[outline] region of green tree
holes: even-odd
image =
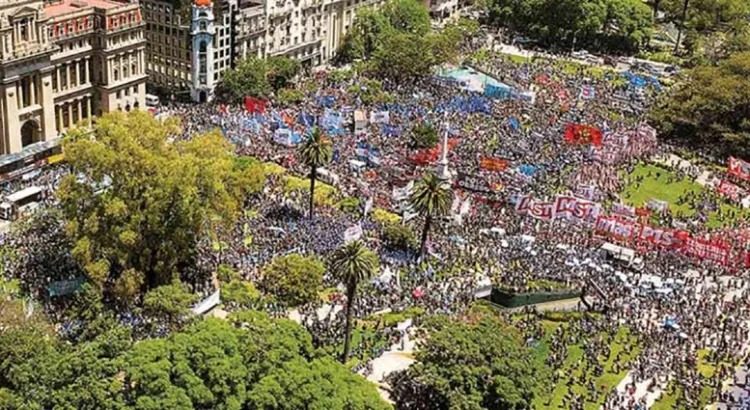
[[[410,138],[410,144],[411,148],[417,149],[432,148],[436,146],[439,140],[438,132],[431,124],[420,122],[412,128]]]
[[[439,218],[448,214],[452,199],[452,192],[447,182],[442,180],[433,173],[428,173],[415,183],[413,190],[410,197],[410,204],[413,210],[425,219],[420,242],[420,257],[424,255],[430,228],[435,218]]]
[[[157,287],[152,289],[145,293],[143,300],[143,310],[145,314],[154,319],[159,324],[165,324],[169,329],[173,331],[178,329],[190,319],[192,315],[191,308],[198,300],[198,296],[189,291],[187,287],[178,280],[170,284]]]
[[[379,268],[379,261],[377,255],[366,247],[361,241],[352,241],[334,252],[331,258],[330,265],[330,270],[337,279],[345,285],[347,298],[344,349],[342,356],[342,363],[346,363],[349,357],[351,337],[353,308],[355,301],[357,288],[360,283],[367,280],[375,275]]]
[[[381,47],[376,50],[371,63],[374,70],[381,76],[400,81],[423,77],[430,75],[430,68],[436,63],[429,37],[422,35],[410,33],[396,33],[384,39]]]
[[[325,269],[324,263],[316,257],[306,257],[299,254],[290,254],[274,258],[268,265],[262,267],[262,278],[260,285],[262,290],[275,296],[277,300],[288,306],[293,307],[309,303],[318,299],[318,292],[322,286]]]
[[[488,5],[489,20],[495,25],[504,27],[525,34],[546,45],[576,48],[588,47],[610,51],[635,51],[647,41],[650,36],[652,23],[651,12],[648,6],[639,0],[489,0]]]
[[[720,62],[717,66],[700,66],[686,73],[687,78],[669,92],[652,113],[651,120],[656,125],[662,136],[681,142],[709,149],[719,155],[732,154],[750,156],[750,84],[747,80],[750,69],[750,53],[740,53]]]
[[[421,36],[426,35],[430,30],[430,19],[429,12],[424,3],[417,0],[391,0],[384,5],[382,12],[392,28],[402,33],[408,33]]]
[[[326,165],[331,161],[333,152],[331,140],[323,135],[320,129],[316,127],[312,131],[309,137],[300,145],[299,152],[301,162],[310,168],[310,189],[309,212],[309,218],[313,219],[314,203],[314,198],[315,184],[317,177],[317,169]]]
[[[283,88],[278,91],[277,96],[277,101],[284,106],[290,106],[301,102],[304,100],[305,96],[303,92],[299,90],[291,88]]]
[[[414,233],[409,227],[399,224],[389,224],[384,227],[382,237],[384,244],[387,249],[395,250],[410,251],[416,248],[417,242]]]
[[[233,313],[228,317],[229,322],[242,331],[240,335],[240,343],[244,364],[248,371],[246,377],[248,386],[252,386],[274,369],[281,367],[285,363],[300,358],[308,360],[314,356],[314,350],[310,333],[304,328],[290,319],[274,319],[264,312],[246,310]]]
[[[386,36],[391,34],[394,30],[387,18],[382,11],[374,8],[367,7],[358,10],[352,28],[348,33],[338,53],[338,59],[343,62],[349,62],[359,59],[366,59],[370,58],[372,54],[380,45],[381,40]]]
[[[229,101],[239,101],[248,96],[266,98],[270,95],[273,89],[268,77],[268,66],[265,60],[255,57],[251,57],[242,60],[237,64],[235,68],[225,71],[222,77],[218,92],[222,99]]]
[[[284,56],[274,56],[267,59],[267,72],[266,74],[267,80],[273,90],[276,91],[288,86],[294,78],[299,73],[301,66],[300,62],[296,59]]]
[[[221,298],[223,303],[235,308],[252,308],[257,306],[261,300],[261,295],[252,282],[236,279],[235,279],[222,286],[221,291]]]
[[[337,410],[385,410],[391,408],[379,396],[373,385],[361,376],[353,373],[329,358],[322,358],[309,362],[299,359],[287,362],[282,366],[274,369],[248,392],[248,403],[251,408],[271,410],[324,409]]]
[[[49,333],[34,326],[25,326],[0,333],[0,390],[4,390],[18,406],[14,406],[7,403],[0,403],[4,408],[21,409],[82,409],[86,410],[103,409],[125,409],[123,386],[117,378],[121,368],[122,354],[130,348],[130,333],[122,327],[114,328],[90,341],[74,346],[61,342]]]
[[[347,88],[347,92],[356,98],[360,100],[363,104],[368,105],[382,104],[392,102],[393,96],[383,90],[382,82],[376,79],[362,78],[348,87]]]
[[[241,354],[240,335],[241,331],[222,320],[210,318],[199,322],[187,328],[182,332],[173,334],[170,338],[146,340],[136,344],[127,355],[124,384],[129,387],[129,405],[141,410],[206,408],[221,410],[240,410],[245,399],[247,369]]]
[[[167,138],[176,131],[176,124],[168,121],[163,123],[144,112],[106,114],[99,118],[92,133],[81,129],[71,130],[64,144],[67,160],[73,172],[62,181],[58,193],[67,231],[74,243],[72,254],[82,266],[93,284],[113,294],[122,302],[128,302],[145,290],[171,282],[183,268],[192,265],[198,239],[214,227],[234,223],[247,194],[262,189],[262,167],[253,165],[241,171],[234,160],[230,144],[217,132],[201,135],[184,142],[169,142]]]
[[[607,0],[606,4],[607,8],[607,12],[602,29],[601,36],[606,49],[613,50],[624,50],[635,51],[647,43],[651,35],[652,18],[650,9],[647,4],[639,0]]]
[[[442,319],[428,326],[428,336],[420,343],[416,355],[417,362],[401,374],[395,374],[389,384],[393,387],[392,396],[398,408],[423,409],[531,409],[536,384],[537,370],[534,364],[532,353],[524,344],[522,337],[515,328],[502,322],[492,311],[464,319]]]

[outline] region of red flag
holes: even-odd
[[[504,171],[508,166],[508,161],[504,159],[491,157],[480,157],[479,164],[480,168],[491,171],[495,171],[497,172]]]
[[[591,144],[597,146],[601,146],[602,142],[602,131],[593,126],[581,124],[574,124],[570,123],[566,127],[564,135],[565,141],[571,144]]]
[[[266,108],[266,101],[258,98],[250,97],[245,97],[244,102],[246,110],[251,113],[264,113]]]

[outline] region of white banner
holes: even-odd
[[[374,124],[389,124],[390,120],[389,111],[382,111],[378,112],[371,112],[370,117],[370,122]]]
[[[192,312],[197,315],[203,314],[209,311],[214,307],[221,303],[220,296],[220,290],[216,290],[215,292],[202,301],[198,303],[192,308]]]
[[[363,233],[361,225],[358,224],[348,228],[346,230],[344,233],[344,239],[345,243],[347,243],[358,240],[360,239]]]

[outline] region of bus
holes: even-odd
[[[32,186],[6,196],[6,201],[0,204],[0,218],[7,220],[14,220],[19,216],[31,211],[38,207],[39,203],[44,197],[44,189],[37,186]]]

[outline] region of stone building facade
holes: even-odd
[[[137,3],[128,3],[111,0],[64,0],[45,3],[39,0],[7,0],[0,3],[0,154],[15,153],[36,142],[52,140],[76,123],[90,121],[92,116],[114,110],[130,110],[145,106],[145,42],[140,8]]]

